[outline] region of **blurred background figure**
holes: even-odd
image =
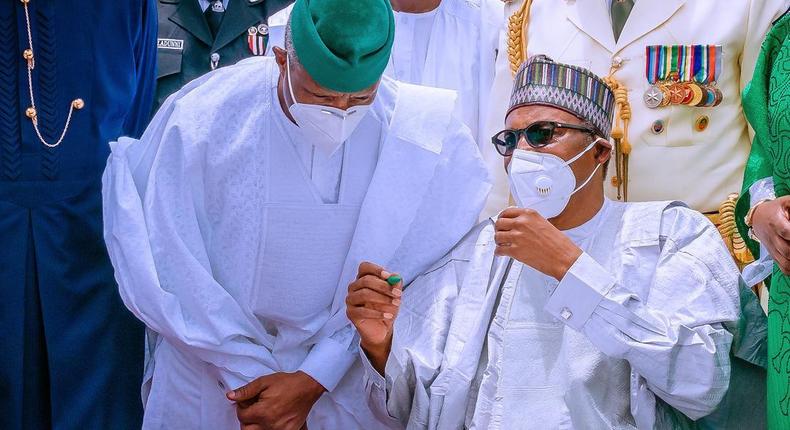
[[[499,32],[502,25],[502,3],[498,0],[390,0],[395,13],[396,32],[392,55],[385,73],[398,81],[454,90],[458,92],[459,102],[459,115],[472,132],[478,143],[488,146],[489,135],[481,136],[489,102],[490,89],[493,82]]]
[[[139,390],[143,369],[143,326],[122,306],[102,237],[100,178],[109,153],[108,142],[124,135],[140,135],[149,117],[155,84],[156,0],[130,0],[119,2],[79,2],[75,0],[0,1],[0,136],[0,285],[0,429],[140,429],[142,412]]]
[[[157,89],[154,113],[166,98],[191,80],[219,67],[235,64],[239,60],[252,56],[272,55],[271,46],[283,46],[283,31],[292,0],[158,0],[159,26],[157,49]]]

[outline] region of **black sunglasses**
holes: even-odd
[[[510,156],[516,148],[521,137],[524,136],[527,143],[533,148],[541,148],[551,143],[554,137],[555,130],[563,128],[581,131],[595,135],[595,130],[589,127],[579,125],[547,121],[538,121],[523,129],[510,129],[501,131],[492,137],[492,143],[496,146],[498,153],[504,156]]]

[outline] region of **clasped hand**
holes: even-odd
[[[314,404],[326,390],[316,381],[304,372],[298,371],[293,373],[276,373],[260,377],[246,385],[228,393],[227,396],[229,400],[236,402],[237,414],[242,430],[306,430],[306,423],[307,417]]]

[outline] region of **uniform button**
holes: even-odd
[[[709,117],[706,115],[701,115],[696,119],[695,124],[695,130],[699,132],[702,132],[708,127],[709,123]]]
[[[261,35],[266,35],[269,33],[269,29],[268,25],[264,24],[260,24],[257,28],[258,33],[263,34]]]
[[[618,69],[616,68],[620,68],[622,65],[623,61],[622,57],[618,56],[617,56],[612,59],[612,67]]]
[[[573,315],[571,311],[566,307],[565,307],[561,310],[560,315],[564,320],[569,320],[572,316]]]
[[[211,54],[210,59],[213,62],[217,62],[220,60],[220,56],[217,52]]]
[[[657,135],[661,134],[664,130],[665,126],[663,120],[658,120],[654,121],[651,127],[651,131],[655,134]]]

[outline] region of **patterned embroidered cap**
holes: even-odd
[[[615,101],[613,92],[603,80],[589,70],[576,66],[558,63],[543,54],[532,57],[520,66],[515,77],[508,113],[519,107],[529,105],[546,105],[562,109],[590,122],[601,136],[609,140],[612,127]]]

